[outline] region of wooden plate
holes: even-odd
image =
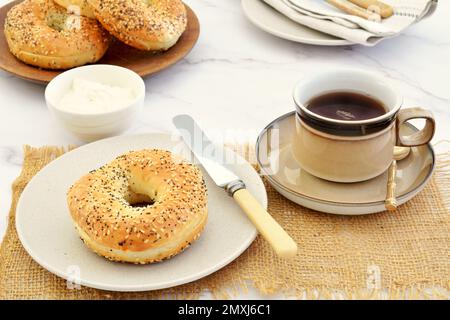
[[[134,71],[143,77],[153,74],[171,66],[186,56],[194,46],[199,36],[200,27],[198,19],[194,12],[186,5],[188,20],[188,24],[187,28],[175,46],[164,52],[151,52],[138,50],[124,44],[118,40],[114,40],[104,57],[96,63],[103,64],[110,64],[125,67]],[[41,83],[47,83],[63,71],[57,70],[47,70],[28,65],[17,59],[10,53],[3,30],[6,16],[10,8],[22,1],[17,0],[7,4],[0,8],[0,68],[8,72],[26,80]]]

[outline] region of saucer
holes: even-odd
[[[354,183],[337,183],[318,178],[301,169],[291,153],[291,145],[295,130],[295,112],[291,112],[280,117],[270,123],[259,136],[256,145],[256,155],[261,174],[265,175],[270,184],[281,194],[290,200],[305,207],[323,212],[344,215],[361,215],[385,211],[384,203],[387,183],[387,172],[371,180]],[[397,185],[396,190],[397,203],[401,205],[410,200],[423,189],[431,177],[435,167],[435,154],[430,144],[413,148],[408,157],[398,162],[396,181]],[[402,127],[402,133],[409,134],[419,130],[413,126],[408,124]]]

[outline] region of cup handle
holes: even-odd
[[[433,116],[431,112],[425,109],[418,107],[413,108],[409,108],[400,110],[397,117],[397,145],[402,146],[409,147],[423,145],[429,142],[433,138],[435,131],[435,121]],[[425,119],[426,123],[423,129],[419,131],[409,135],[401,135],[400,130],[401,126],[411,119],[418,119],[420,118]]]

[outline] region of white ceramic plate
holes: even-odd
[[[208,189],[208,222],[199,240],[195,242],[185,251],[173,258],[160,263],[145,265],[137,265],[111,262],[91,252],[78,237],[71,220],[66,202],[66,190],[79,178],[91,170],[99,167],[127,151],[148,148],[159,148],[190,155],[185,145],[176,137],[160,134],[143,134],[145,135],[121,136],[95,142],[78,148],[53,161],[40,171],[29,183],[21,195],[17,208],[16,219],[16,226],[19,237],[25,249],[36,262],[51,272],[65,279],[73,279],[78,273],[81,285],[107,290],[120,291],[144,291],[170,287],[190,282],[217,271],[235,259],[250,245],[257,235],[257,231],[231,197],[215,185],[204,171],[205,178]],[[231,169],[243,179],[251,193],[267,208],[267,199],[264,186],[259,176],[250,164],[238,157],[238,164],[230,165]]]
[[[387,172],[371,180],[355,183],[338,183],[324,180],[316,177],[301,169],[291,152],[291,146],[295,130],[295,112],[291,112],[280,117],[269,124],[259,136],[256,147],[256,154],[259,166],[269,182],[277,191],[290,200],[308,208],[323,212],[344,215],[357,215],[368,214],[385,211],[384,200],[386,196]],[[432,175],[435,165],[434,152],[430,144],[412,148],[410,154],[404,159],[398,162],[396,181],[396,195],[398,205],[404,204],[418,194],[425,186]],[[410,125],[401,127],[404,134],[410,134],[418,130]]]
[[[267,32],[278,37],[296,42],[315,45],[328,46],[333,46],[352,45],[353,43],[346,40],[335,37],[304,26],[289,19],[265,3],[261,0],[242,0],[241,4],[244,12],[247,17],[254,25]]]

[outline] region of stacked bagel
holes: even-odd
[[[128,45],[141,50],[155,51],[168,49],[176,43],[186,28],[187,24],[187,15],[185,7],[181,0],[26,0],[11,8],[7,15],[4,30],[10,52],[20,60],[31,65],[47,69],[66,69],[90,63],[94,63],[101,59],[106,52],[113,36]]]

